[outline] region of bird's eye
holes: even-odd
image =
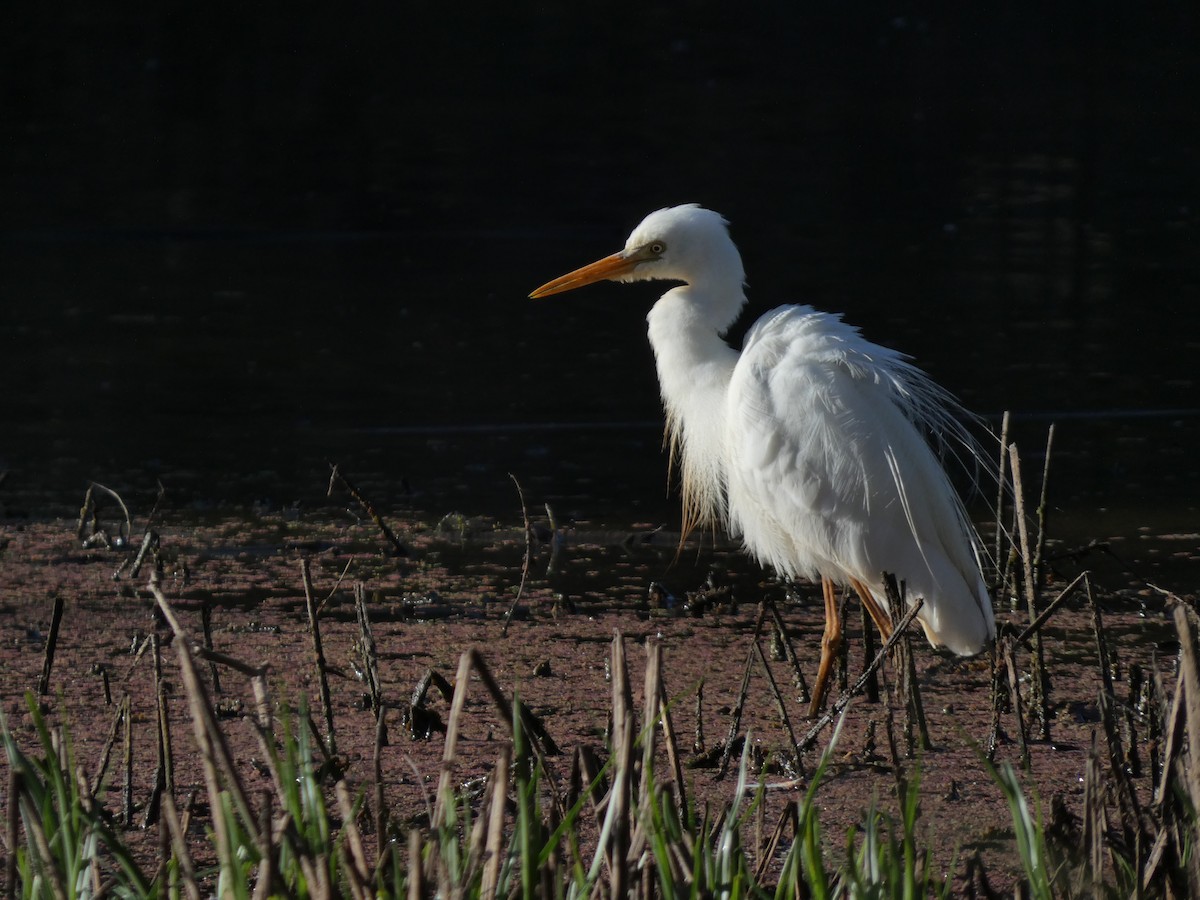
[[[651,253],[657,256],[661,256],[665,252],[666,248],[665,244],[659,240],[650,244],[648,248]]]

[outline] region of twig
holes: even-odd
[[[729,729],[723,747],[717,776],[717,780],[724,779],[740,729],[740,723],[748,695],[750,678],[755,654],[752,648],[747,654],[737,701],[732,711]],[[756,645],[758,636],[760,634],[765,614],[764,608],[760,605],[753,636],[752,643]]]
[[[784,702],[759,642],[755,640],[752,645],[757,657],[761,669],[766,679],[790,742],[793,753],[792,760],[796,775],[803,776],[804,768],[794,730]]]
[[[1037,585],[1030,548],[1021,477],[1020,458],[1016,443],[1009,446],[1013,477],[1017,524],[1024,574],[1026,602],[1030,623],[1037,621]],[[1045,663],[1044,650],[1040,634],[1034,632],[1032,636],[1031,670],[1031,712],[1037,724],[1040,740],[1050,740],[1050,729],[1048,705],[1049,679]]]
[[[328,681],[326,661],[324,656],[319,624],[312,586],[310,560],[304,556],[301,560],[302,580],[308,614],[321,698],[327,733],[327,745],[331,756],[336,754],[334,718]]]
[[[1047,437],[1041,487],[1038,506],[1036,512],[1038,529],[1032,568],[1035,578],[1039,584],[1042,574],[1043,555],[1047,537],[1048,501],[1048,487],[1053,443],[1055,432],[1055,426],[1052,422],[1049,427]]]
[[[38,696],[45,696],[49,691],[49,684],[55,656],[58,636],[64,608],[64,600],[62,594],[55,594],[51,623],[46,645],[42,670],[38,684]]]
[[[387,541],[392,545],[393,555],[400,557],[408,557],[408,551],[391,530],[372,504],[361,493],[340,471],[337,464],[330,463],[331,472],[327,495],[332,495],[335,483],[340,483],[351,496],[363,509],[380,530]]]
[[[220,771],[224,773],[225,788],[229,792],[243,819],[242,826],[255,844],[261,843],[257,828],[258,818],[251,807],[241,778],[224,735],[216,721],[211,704],[195,666],[190,640],[156,581],[152,577],[149,587],[162,614],[176,635],[174,642],[178,657],[180,673],[192,715],[194,736],[200,753],[210,805],[216,810],[221,789]],[[233,865],[236,849],[226,828],[225,816],[213,815],[213,825],[217,838],[218,857],[226,864]]]
[[[995,512],[996,517],[995,530],[995,554],[994,559],[997,569],[997,578],[1002,577],[1001,561],[1004,557],[1004,542],[1005,530],[1003,524],[1003,513],[1005,494],[1005,481],[1007,465],[1007,451],[1010,422],[1010,412],[1006,410],[1003,415],[1001,424],[997,498]],[[1002,583],[996,586],[1002,587]]]
[[[532,529],[526,505],[523,491],[515,475],[508,473],[516,488],[521,506],[524,524],[525,546],[525,551],[522,568],[521,578],[517,594],[505,615],[501,633],[506,638],[510,621],[523,595],[531,563],[532,545]]]
[[[211,606],[207,596],[201,600],[200,606],[203,641],[204,648],[209,651],[213,650],[211,619]],[[222,691],[219,674],[216,664],[210,658],[209,665],[214,695],[220,695]]]
[[[472,662],[469,650],[458,658],[458,673],[455,678],[454,693],[454,701],[450,705],[450,717],[446,722],[446,738],[442,748],[442,772],[438,781],[438,794],[433,810],[432,827],[434,831],[445,826],[446,810],[454,809],[455,798],[453,785],[455,756],[458,750],[458,728],[462,723],[462,711],[467,703],[467,690],[470,683],[470,670]]]
[[[1030,770],[1031,763],[1027,737],[1027,730],[1020,695],[1018,671],[1012,642],[1004,640],[1002,646],[1002,651],[1007,673],[1009,691],[1012,709],[1017,725],[1022,768],[1025,772]]]
[[[777,607],[774,601],[769,601],[769,608],[777,633],[780,637],[786,657],[792,668],[794,682],[797,688],[798,694],[797,700],[800,704],[808,705],[811,699],[810,694],[802,668]]]
[[[811,747],[822,730],[836,719],[853,698],[863,690],[872,673],[876,671],[902,634],[907,630],[923,605],[923,598],[917,598],[909,608],[904,617],[880,650],[871,664],[863,673],[853,687],[842,694],[830,709],[810,729],[799,745],[801,752]]]
[[[1087,580],[1089,572],[1085,570],[1081,573],[1038,615],[1037,619],[1020,632],[1014,641],[1025,644],[1031,636],[1039,632],[1041,628],[1049,618],[1074,592],[1079,585]]]

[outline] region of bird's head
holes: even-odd
[[[727,222],[718,214],[695,203],[661,209],[648,215],[632,232],[623,250],[560,277],[538,288],[529,296],[536,299],[567,291],[599,281],[673,280],[695,285],[702,282],[728,287],[740,295],[744,276],[740,256],[728,234]]]

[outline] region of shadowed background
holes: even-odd
[[[693,200],[726,214],[747,263],[750,305],[733,338],[766,309],[790,301],[841,311],[871,339],[904,350],[973,409],[991,418],[1010,408],[1032,478],[1049,421],[1057,421],[1054,516],[1078,537],[1167,536],[1195,569],[1199,419],[1195,369],[1200,271],[1197,11],[1189,6],[1157,19],[1127,6],[1076,3],[1038,12],[941,10],[930,4],[864,4],[849,12],[782,4],[736,10],[726,2],[670,8],[516,4],[448,11],[433,4],[355,5],[319,13],[171,3],[132,9],[37,7],[4,14],[0,129],[1,465],[8,516],[71,515],[89,478],[148,497],[161,478],[175,509],[319,501],[332,458],[388,508],[519,516],[509,472],[566,518],[677,523],[658,448],[661,413],[643,318],[661,286],[601,287],[535,304],[525,294],[548,279],[618,248],[646,211]]]

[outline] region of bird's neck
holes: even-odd
[[[739,354],[722,339],[721,332],[732,322],[745,299],[738,288],[736,306],[726,303],[728,320],[715,320],[712,304],[687,285],[667,292],[648,314],[648,334],[655,356],[666,416],[667,440],[680,467],[684,506],[684,533],[697,525],[712,525],[724,519],[725,475],[721,466],[725,436],[725,400],[730,379]]]

